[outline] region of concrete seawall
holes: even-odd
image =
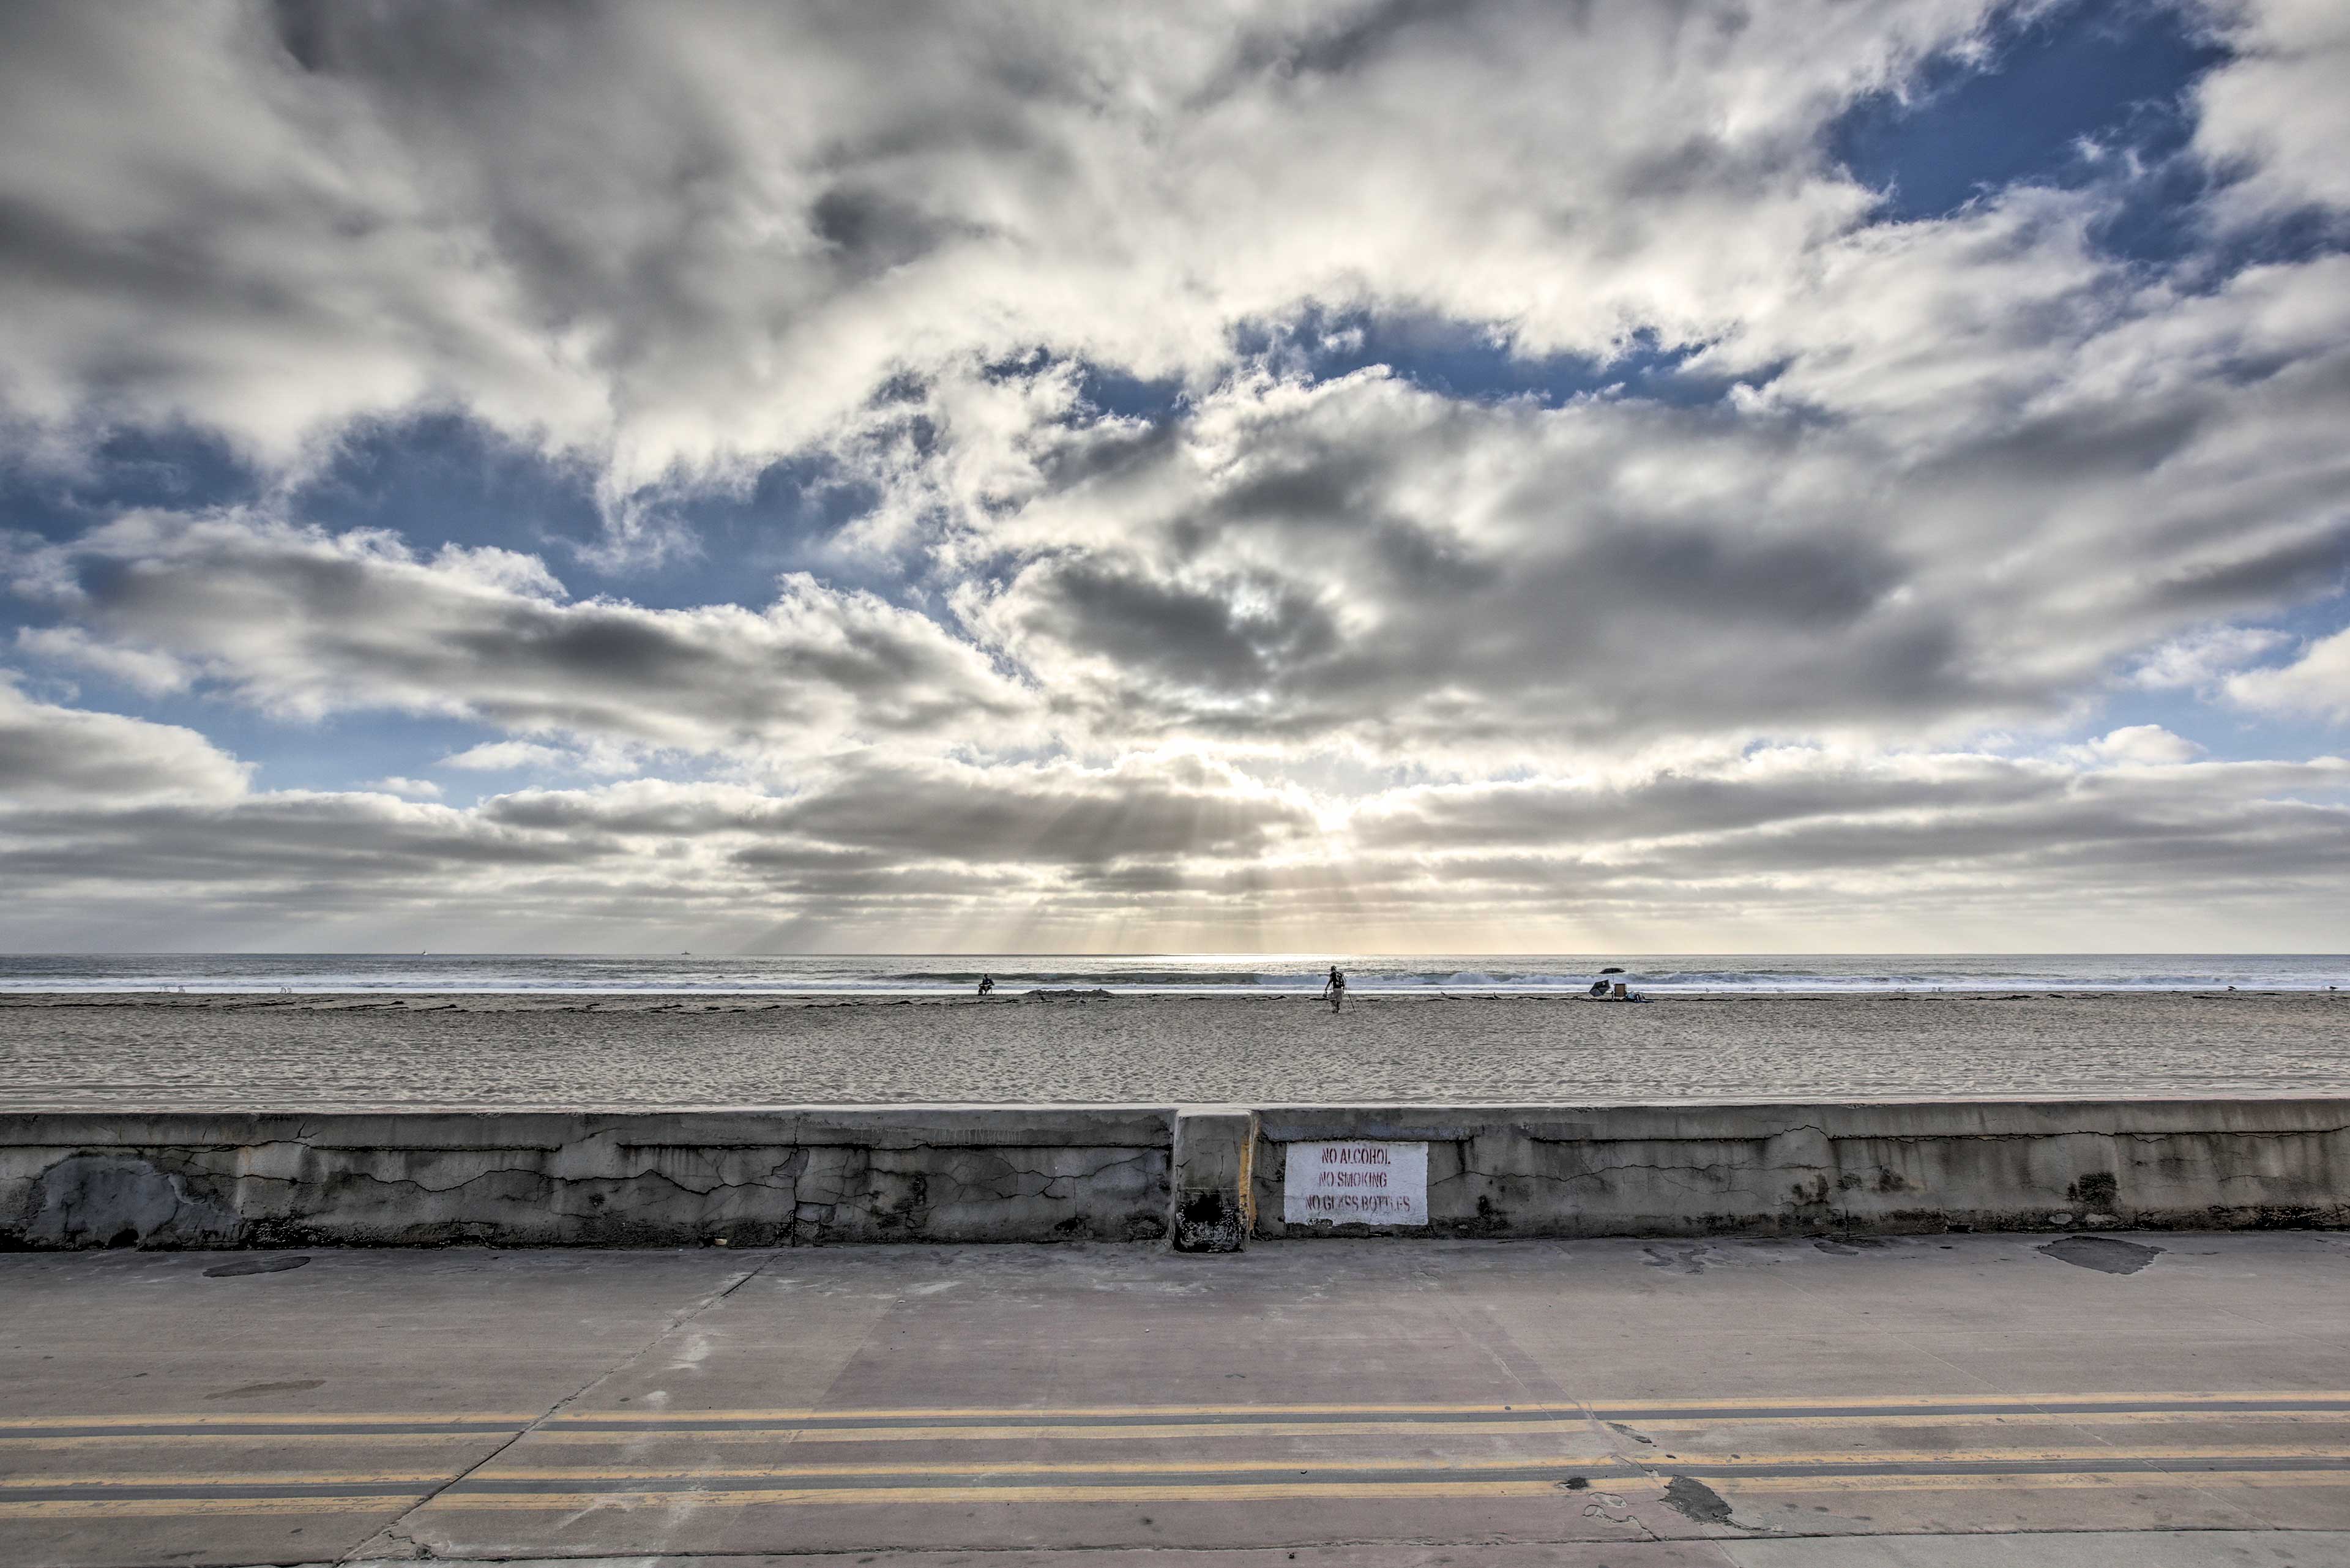
[[[764,1245],[892,1241],[1168,1241],[1187,1251],[1229,1251],[1253,1235],[1697,1236],[2139,1227],[2214,1229],[2350,1225],[2350,1099],[2217,1101],[2013,1101],[1580,1106],[906,1106],[635,1112],[174,1113],[44,1111],[0,1113],[0,1247],[379,1245]],[[1292,1147],[1336,1143],[1402,1151],[1427,1179],[1409,1224],[1288,1219]]]

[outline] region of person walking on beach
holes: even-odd
[[[1347,982],[1343,972],[1334,964],[1330,969],[1324,994],[1330,1003],[1334,1012],[1339,1012],[1342,1007]]]

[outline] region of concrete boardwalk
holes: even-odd
[[[1333,1563],[1831,1568],[2350,1563],[2350,1235],[2137,1235],[2129,1244],[1969,1235],[1879,1241],[1272,1242],[1233,1257],[1181,1257],[1148,1246],[822,1249],[779,1251],[316,1251],[303,1266],[252,1272],[295,1255],[112,1252],[0,1256],[0,1563],[91,1565],[608,1558],[1014,1565],[1134,1561],[1199,1568]]]

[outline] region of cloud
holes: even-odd
[[[559,746],[535,742],[512,741],[480,743],[440,758],[439,765],[482,772],[517,771],[614,776],[639,774],[656,755],[625,742],[590,739]]]
[[[2232,673],[2291,640],[2282,634],[2264,628],[2220,628],[2199,630],[2166,642],[2147,652],[2126,677],[2130,684],[2150,691],[2178,690],[2210,691]]]
[[[2125,765],[2158,765],[2186,763],[2203,753],[2207,749],[2155,723],[2121,727],[2088,742],[2080,750],[2094,760]]]
[[[0,675],[0,804],[34,805],[99,800],[112,805],[134,802],[227,802],[244,794],[248,770],[192,730],[120,716],[42,703],[27,698],[4,675]]]
[[[2220,196],[2220,213],[2239,223],[2277,218],[2311,207],[2333,208],[2336,223],[2350,221],[2350,166],[2341,151],[2350,140],[2350,109],[2341,86],[2350,72],[2350,14],[2328,0],[2259,0],[2213,7],[2229,24],[2226,36],[2238,57],[2199,84],[2196,148],[2206,159],[2238,177]]]
[[[1064,763],[987,768],[941,764],[921,769],[880,769],[861,763],[823,792],[795,801],[777,814],[776,826],[829,843],[886,852],[897,858],[1035,862],[1059,867],[1176,857],[1250,859],[1314,836],[1315,815],[1301,794],[1258,784],[1229,766],[1200,756],[1130,756],[1106,769]]]
[[[1063,433],[1022,495],[972,507],[959,550],[1005,564],[997,586],[966,587],[953,602],[969,624],[1033,672],[1060,708],[1117,731],[1358,743],[1397,756],[1430,747],[1632,749],[1669,736],[1958,736],[1984,724],[2053,722],[2148,644],[2338,590],[2350,535],[2338,499],[2350,473],[2334,431],[2350,414],[2350,258],[2252,271],[2191,300],[2086,251],[2077,211],[2059,221],[2030,193],[1841,248],[1799,315],[1757,322],[1711,352],[1721,370],[1777,367],[1766,387],[1698,408],[1613,396],[1472,403],[1375,369],[1336,381],[1239,378],[1147,435],[1115,422]]]
[[[2176,738],[2125,731],[2085,756],[2024,759],[1967,752],[1898,755],[1789,746],[1574,777],[1390,787],[1353,802],[1252,782],[1215,759],[1173,752],[1095,767],[1066,761],[984,767],[858,758],[798,792],[654,779],[507,794],[463,810],[375,793],[245,792],[233,768],[208,794],[172,794],[147,771],[74,775],[40,795],[11,788],[0,807],[0,867],[15,895],[0,915],[0,940],[78,932],[154,946],[195,920],[281,946],[299,933],[359,947],[424,940],[627,948],[656,931],[695,947],[862,949],[888,931],[946,950],[1103,945],[1180,950],[1244,931],[1268,949],[1341,929],[1355,946],[1571,950],[1660,929],[1709,933],[1731,947],[1766,929],[1865,949],[1936,930],[2046,945],[2080,919],[2146,940],[2165,928],[2223,945],[2344,933],[2337,887],[2350,866],[2350,761],[2242,763],[2184,760]],[[48,728],[187,747],[185,732],[100,715],[39,711]]]
[[[371,781],[360,787],[411,799],[432,800],[440,798],[443,793],[442,787],[433,781],[392,775]]]
[[[2275,669],[2244,671],[2227,678],[2225,692],[2232,701],[2256,710],[2350,722],[2350,628],[2307,643],[2293,662]]]
[[[687,752],[833,744],[931,733],[972,720],[1017,721],[1031,699],[978,652],[925,618],[862,592],[835,592],[803,574],[785,576],[763,613],[727,605],[658,611],[611,599],[571,600],[536,556],[451,545],[427,560],[382,533],[333,534],[253,514],[130,514],[35,558],[28,581],[77,623],[77,647],[101,636],[130,659],[170,659],[255,705],[302,719],[365,709],[462,716],[522,733],[562,734]]]
[[[1826,157],[1821,132],[1844,105],[1980,29],[1992,0],[1817,0],[1563,11],[1531,0],[1454,9],[1364,0],[1304,10],[1275,3],[1142,12],[1001,2],[841,13],[720,3],[483,14],[467,6],[284,8],[222,1],[136,20],[82,5],[12,6],[0,50],[0,186],[11,205],[0,297],[16,327],[5,396],[36,421],[193,420],[280,462],[357,415],[456,403],[501,429],[609,463],[609,496],[822,439],[894,378],[1046,350],[1153,377],[1217,378],[1236,324],[1286,318],[1310,304],[1405,308],[1483,323],[1526,349],[1609,352],[1644,328],[1673,342],[1708,337],[1780,288],[1792,261],[1865,213],[1871,199]]]
[[[32,657],[85,669],[153,697],[186,689],[192,676],[185,665],[170,656],[143,649],[113,645],[95,640],[83,628],[69,627],[19,628],[15,640],[19,650]]]
[[[2343,187],[2339,9],[2304,0],[2226,0],[2189,15],[2234,50],[2195,83],[2193,151],[2159,170],[2118,156],[1900,223],[1835,157],[1841,116],[2021,35],[1998,0],[1824,0],[1578,7],[1529,1],[1082,9],[1007,0],[879,8],[287,6],[216,0],[151,15],[42,4],[0,13],[0,409],[30,502],[0,545],[20,664],[96,675],[161,715],[237,708],[241,753],[295,726],[398,713],[472,727],[400,761],[411,725],[383,724],[358,789],[270,793],[194,731],[0,693],[0,931],[135,945],[199,928],[250,942],[479,930],[507,945],[949,946],[1391,946],[1992,945],[2343,940],[2344,764],[2210,758],[2194,708],[2350,722],[2350,632],[2287,647],[2350,562],[2350,257],[2329,246]],[[483,427],[593,478],[609,532],[573,558],[611,591],[577,593],[541,556],[482,543],[534,536],[526,491],[493,519],[443,502],[396,433],[419,414]],[[154,486],[103,490],[143,434],[224,441],[255,478],[242,505],[153,509]],[[344,527],[314,475],[362,425],[398,531]],[[2197,168],[2220,176],[2158,214],[2179,258],[2116,249]],[[531,783],[461,809],[437,799],[436,765]],[[770,504],[803,471],[832,486],[821,525]],[[745,583],[744,559],[822,566]]]

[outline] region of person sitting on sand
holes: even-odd
[[[983,974],[978,982],[977,994],[983,997],[991,994],[994,988],[994,982],[992,976]]]
[[[1341,1010],[1347,983],[1343,973],[1334,963],[1330,970],[1324,994],[1330,1002],[1334,1013]]]

